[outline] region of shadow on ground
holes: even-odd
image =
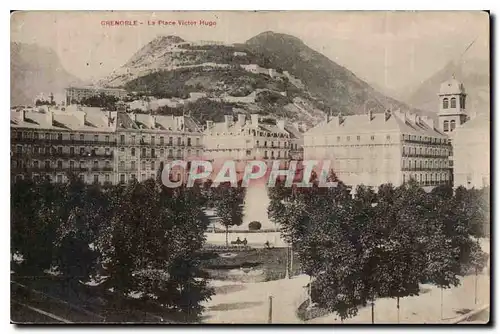
[[[222,286],[214,287],[215,294],[226,294],[241,291],[245,289],[245,288],[243,285],[239,284],[234,284],[232,285],[226,285]]]
[[[249,308],[263,304],[263,302],[243,302],[239,303],[223,303],[212,306],[207,309],[210,311],[226,311],[244,309]]]

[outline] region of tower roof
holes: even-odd
[[[457,94],[465,94],[465,90],[463,84],[454,77],[442,83],[440,87],[440,95]]]

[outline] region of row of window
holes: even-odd
[[[155,161],[151,161],[148,165],[152,171],[156,170],[156,168],[157,166]],[[137,168],[137,166],[136,161],[131,161],[130,164],[130,170],[136,170]],[[126,168],[125,161],[120,161],[119,165],[119,169],[123,170]],[[141,164],[141,170],[145,170],[147,169],[147,165],[145,161],[142,161]]]
[[[272,158],[282,158],[280,157],[286,158],[286,151],[285,153],[284,151],[282,156],[281,151],[277,151],[277,155],[275,155],[275,151],[270,151],[270,155],[269,155],[267,150],[265,151],[264,152],[264,157],[265,159]],[[251,156],[252,154],[252,150],[246,150],[246,156]]]
[[[290,143],[290,146],[289,143],[285,141],[283,147],[286,148],[289,146],[293,149],[297,149],[297,144],[295,143]],[[273,148],[275,147],[280,148],[281,146],[281,142],[279,141],[277,142],[277,146],[275,146],[275,142],[273,141],[271,141],[269,147]],[[258,139],[256,142],[256,147],[260,147],[260,142]],[[264,141],[263,147],[268,147],[268,142],[266,141]]]
[[[16,153],[20,154],[23,153],[46,154],[59,154],[68,153],[65,149],[64,151],[62,146],[57,147],[29,146],[16,145]],[[97,155],[100,150],[97,148],[89,149],[84,147],[77,147],[79,155]],[[69,154],[74,156],[76,153],[75,147],[69,147]],[[104,150],[104,155],[111,155],[111,150],[108,146]]]
[[[438,144],[447,144],[449,139],[445,138],[440,138],[423,136],[411,135],[407,134],[403,134],[402,136],[403,140],[416,141],[431,143]]]
[[[452,132],[456,127],[456,121],[454,120],[450,120],[452,121],[445,120],[443,123],[443,131],[446,132]],[[460,123],[461,124],[463,124],[462,120]]]
[[[103,176],[98,174],[93,174],[92,179],[93,183],[98,183],[102,182],[107,183],[111,183],[111,177],[110,173],[105,173],[103,179]],[[63,175],[57,174],[55,180],[58,183],[62,183],[64,180]],[[120,174],[119,181],[123,183],[126,182],[126,174]],[[17,181],[24,179],[24,175],[20,174],[15,176]],[[148,175],[144,173],[141,176],[141,181],[147,180]],[[36,180],[40,179],[40,175],[37,174],[33,174],[33,178],[36,182]],[[85,181],[85,175],[80,173],[79,178],[83,181]],[[149,174],[149,178],[153,179],[157,175],[154,173]],[[131,174],[129,180],[136,179],[136,174]],[[45,178],[51,181],[51,175],[45,175]],[[180,179],[180,174],[176,176]]]
[[[38,132],[16,131],[12,134],[18,139],[39,139],[56,140],[63,141],[63,133],[52,133],[48,132],[44,133]],[[97,143],[100,139],[100,138],[104,138],[104,142],[110,142],[110,135],[106,135],[102,136],[103,135],[94,134],[93,137],[89,138],[87,134],[87,140],[91,140],[91,138]],[[79,134],[69,133],[69,140],[76,140],[85,141],[85,134]]]
[[[413,168],[417,169],[422,168],[447,168],[448,166],[448,161],[444,160],[439,160],[441,161],[435,160],[436,161],[426,160],[422,161],[418,160],[403,160],[403,168]]]
[[[457,106],[457,101],[455,97],[450,98],[452,99],[445,98],[443,99],[442,104],[443,109],[449,109],[447,108],[455,109]],[[459,99],[461,109],[465,109],[465,96],[460,96],[460,101]]]
[[[277,133],[263,132],[252,129],[250,129],[246,131],[246,135],[247,134],[254,136],[264,137],[285,138],[289,138],[288,134],[281,133]],[[235,133],[231,132],[227,133],[223,132],[224,133],[215,133],[216,136],[223,135],[223,136],[228,135],[232,136],[235,135],[245,135],[245,133],[243,132]]]
[[[429,137],[423,136],[409,135],[403,134],[402,137],[403,140],[419,141],[424,142],[430,143],[445,144],[447,141],[447,139],[441,138]],[[336,139],[337,142],[341,142],[345,139],[346,142],[350,142],[355,140],[356,141],[362,141],[360,140],[364,137],[360,135],[354,136],[347,135],[349,136],[341,137],[343,136],[337,136]],[[384,136],[386,141],[391,141],[391,135],[388,134]],[[374,142],[377,136],[375,135],[370,135],[370,140]]]
[[[418,183],[427,182],[441,182],[448,181],[448,177],[447,173],[430,173],[432,174],[424,173],[415,173],[413,174],[409,174],[408,177],[404,174],[403,175],[403,183],[408,182],[406,181],[414,180],[418,182]]]
[[[149,157],[156,157],[156,153],[159,152],[159,153],[160,158],[165,156],[165,149],[161,149],[157,150],[153,148],[150,149],[146,148],[142,148],[141,151],[141,157],[146,157],[150,153]],[[130,147],[130,155],[133,157],[137,156],[136,155],[136,148],[132,147],[131,149]],[[121,154],[126,154],[129,150],[121,146],[120,151]],[[168,149],[168,157],[173,157],[174,153],[174,149]],[[176,157],[182,157],[182,150],[178,148]],[[200,156],[200,152],[201,151],[197,150],[195,152],[195,156],[198,157]],[[187,150],[187,156],[191,156],[192,151],[191,150]]]
[[[59,169],[63,169],[63,161],[61,160],[54,162],[47,160],[44,161],[34,160],[30,163],[28,162],[24,162],[21,160],[12,160],[12,168],[27,168],[32,167],[36,169],[42,167],[47,169],[56,167]],[[70,169],[76,168],[78,165],[78,168],[89,168],[87,167],[98,168],[103,167],[108,168],[112,167],[109,160],[104,161],[104,166],[100,166],[98,161],[96,160],[92,162],[87,162],[82,160],[78,162],[79,161],[70,160],[68,165]]]
[[[63,141],[63,133],[49,133],[51,132],[43,133],[39,132],[19,131],[13,131],[12,134],[15,138],[20,139],[45,139],[56,140]],[[152,145],[156,144],[156,138],[153,134],[150,138],[144,134],[140,139],[140,143],[145,143],[149,140]],[[110,135],[104,135],[94,134],[92,139],[96,142],[103,138],[106,143],[111,141]],[[69,140],[76,140],[85,141],[85,135],[81,134],[69,133]],[[127,144],[136,144],[136,136],[132,135],[129,142]],[[160,135],[159,140],[159,145],[165,145],[165,137]],[[183,145],[182,137],[177,137],[176,140],[178,146]],[[125,140],[125,135],[120,135],[120,144],[126,144]],[[174,138],[169,136],[168,141],[168,145],[172,146],[174,142]],[[192,143],[192,138],[188,137],[186,145],[191,147]],[[197,146],[200,146],[200,138],[196,138],[195,142]],[[91,140],[91,139],[87,133],[87,140]]]
[[[140,136],[140,142],[136,142],[136,136],[131,134],[129,142],[126,142],[126,139],[125,135],[120,135],[120,144],[131,144],[133,145],[138,143],[145,144],[149,144],[153,145],[157,144],[155,135],[148,136],[144,135]],[[182,137],[176,137],[176,145],[179,146],[183,145]],[[174,137],[168,137],[168,145],[173,147],[174,141]],[[159,145],[165,145],[165,137],[161,136],[159,138]],[[192,146],[192,138],[188,137],[186,144],[188,146]],[[196,146],[200,146],[200,140],[201,140],[198,136],[195,140]]]
[[[447,151],[446,149],[442,149],[425,147],[418,147],[420,148],[412,147],[405,147],[404,145],[403,149],[403,153],[404,155],[408,154],[413,155],[434,155],[447,156]]]

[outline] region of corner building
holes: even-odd
[[[112,183],[116,182],[114,173],[116,141],[115,133],[117,112],[103,112],[98,108],[78,108],[74,105],[67,108],[54,109],[46,108],[42,111],[36,110],[27,110],[11,111],[11,177],[16,180],[27,178],[36,179],[40,178],[49,179],[54,182],[66,182],[68,172],[78,175],[85,183]]]
[[[451,146],[446,135],[437,129],[432,119],[398,111],[394,112],[387,111],[382,114],[372,114],[341,116],[329,117],[324,121],[304,134],[304,160],[330,160],[332,169],[340,180],[346,184],[354,187],[360,184],[376,187],[382,184],[389,183],[398,186],[412,179],[416,180],[421,186],[434,186],[451,182],[451,171],[448,160],[451,153]]]

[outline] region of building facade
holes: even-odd
[[[440,101],[440,105],[438,114],[440,127],[443,133],[447,134],[454,150],[451,158],[450,165],[453,169],[453,183],[454,187],[463,186],[467,188],[482,188],[490,185],[490,121],[488,113],[481,113],[477,117],[475,112],[470,112],[467,108],[466,100],[467,96],[464,85],[453,77],[441,84],[439,95]]]
[[[70,87],[66,88],[66,105],[74,104],[76,103],[80,103],[82,99],[87,98],[98,95],[103,94],[116,97],[116,98],[121,99],[127,96],[127,91],[123,89],[113,88],[106,88],[89,86],[87,87]]]
[[[116,112],[103,112],[95,108],[89,108],[85,111],[78,108],[72,110],[48,109],[44,112],[23,110],[11,112],[11,178],[16,179],[33,178],[31,179],[48,178],[55,182],[65,182],[69,172],[79,176],[84,182],[89,183],[97,182],[102,183],[115,181],[114,172],[114,166],[116,143],[115,131],[116,127]]]
[[[126,113],[118,113],[117,135],[117,162],[116,171],[118,182],[127,182],[132,179],[143,181],[149,178],[154,178],[162,162],[166,163],[175,160],[190,160],[203,155],[202,138],[201,128],[188,116],[172,116]]]
[[[86,183],[107,183],[114,184],[128,181],[135,178],[142,180],[156,176],[162,162],[166,162],[176,159],[187,159],[202,154],[202,131],[190,117],[157,116],[119,112],[102,111],[98,108],[81,108],[73,106],[64,110],[46,108],[45,112],[34,110],[29,111],[23,110],[11,112],[11,177],[15,180],[27,178],[48,178],[54,182],[67,182],[68,172],[77,175]]]
[[[451,171],[449,167],[448,157],[451,153],[451,146],[446,135],[437,129],[432,119],[398,111],[394,112],[387,111],[383,114],[373,114],[342,116],[329,117],[324,121],[304,134],[304,160],[330,160],[332,169],[340,180],[346,184],[354,187],[360,184],[376,187],[385,183],[390,183],[397,187],[413,178],[422,186],[432,186],[449,183],[451,179]]]
[[[452,140],[454,151],[453,159],[454,161],[454,187],[463,186],[469,189],[474,188],[479,189],[490,185],[490,120],[488,114],[480,114],[456,129],[452,136]]]
[[[292,159],[292,155],[300,161],[302,157],[300,146],[301,137],[299,129],[291,129],[292,125],[286,124],[285,120],[279,120],[275,122],[262,122],[259,118],[259,114],[252,114],[249,121],[244,114],[238,114],[236,121],[233,116],[225,115],[225,121],[216,123],[208,121],[205,128],[203,143],[205,150],[205,154],[212,159],[230,159],[239,161],[252,160],[280,160],[287,161]]]

